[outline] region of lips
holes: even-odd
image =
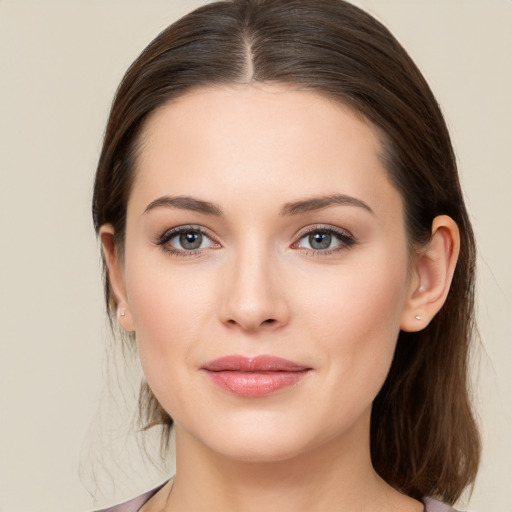
[[[282,358],[266,355],[262,355],[252,358],[236,355],[230,355],[206,363],[201,369],[206,373],[213,383],[226,391],[242,397],[262,397],[298,383],[310,372],[312,368]]]

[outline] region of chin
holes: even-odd
[[[289,460],[301,454],[306,448],[302,445],[283,441],[282,437],[276,436],[276,439],[245,439],[233,440],[225,445],[218,445],[212,447],[218,454],[235,461],[257,463],[269,463]]]
[[[288,460],[301,455],[319,443],[318,436],[309,430],[303,422],[277,421],[259,417],[254,419],[251,423],[236,421],[225,421],[220,424],[213,426],[201,435],[197,436],[201,443],[217,454],[232,460],[251,462],[276,462]]]

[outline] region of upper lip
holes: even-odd
[[[202,366],[202,369],[210,371],[230,371],[253,372],[295,372],[309,370],[312,368],[295,362],[275,356],[267,355],[260,355],[253,357],[249,357],[238,355],[229,355],[211,361]]]

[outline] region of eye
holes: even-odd
[[[337,252],[348,248],[356,243],[354,237],[349,233],[342,230],[331,228],[312,228],[302,235],[298,242],[294,243],[294,248],[300,248],[312,251],[316,253],[328,253]]]
[[[219,244],[213,241],[202,229],[188,226],[184,226],[169,230],[162,235],[157,241],[157,245],[161,246],[163,250],[169,253],[186,256],[187,255],[196,254],[202,250],[212,247],[217,247]]]

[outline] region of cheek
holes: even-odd
[[[356,400],[370,403],[384,382],[392,360],[400,327],[401,314],[406,300],[408,280],[405,271],[408,259],[404,256],[402,262],[396,254],[394,259],[372,259],[357,265],[350,265],[317,282],[325,282],[323,286],[310,288],[308,300],[303,305],[303,323],[309,339],[314,339],[328,359],[324,362],[328,368],[333,389],[344,390]],[[380,262],[372,265],[369,261]],[[294,295],[300,296],[298,289]]]
[[[366,258],[362,261],[335,269],[326,268],[322,276],[317,273],[314,280],[305,279],[301,286],[303,290],[294,292],[295,297],[308,297],[302,303],[303,315],[310,318],[325,331],[330,331],[327,339],[335,339],[340,336],[354,339],[369,333],[380,333],[384,338],[386,332],[392,331],[398,333],[401,312],[404,307],[408,284],[406,272],[407,259],[395,254],[393,259],[381,258]]]
[[[183,269],[169,266],[164,258],[138,253],[133,249],[125,266],[127,295],[131,313],[133,317],[140,360],[147,380],[156,397],[168,411],[179,410],[181,397],[190,396],[189,371],[197,360],[197,351],[201,347],[204,318],[212,302],[209,297],[212,289],[206,277],[200,279]]]
[[[205,283],[195,279],[189,279],[177,272],[169,272],[169,269],[152,266],[145,273],[140,266],[132,273],[133,279],[127,279],[127,293],[138,337],[140,336],[149,342],[156,345],[162,344],[161,349],[169,348],[183,340],[184,336],[193,338],[195,330],[198,326],[197,315],[207,301],[205,294],[207,287]]]
[[[210,295],[214,287],[210,281],[215,276],[203,271],[198,271],[198,266],[185,262],[180,262],[163,253],[162,249],[144,240],[144,236],[137,232],[132,233],[128,229],[126,241],[125,278],[128,300],[138,338],[141,344],[154,345],[156,350],[171,350],[186,342],[188,338],[194,338],[199,325],[198,316],[212,301]]]

